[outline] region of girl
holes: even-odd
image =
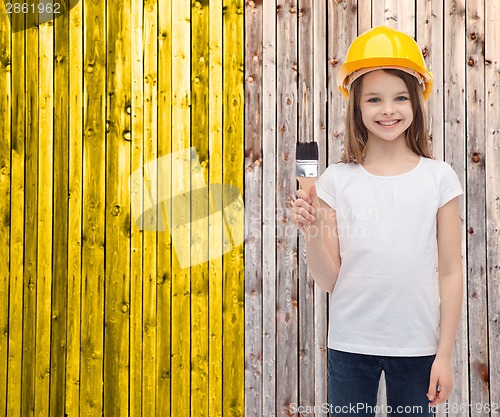
[[[433,407],[447,399],[453,387],[452,353],[461,311],[463,283],[459,210],[459,195],[463,194],[457,175],[447,163],[431,159],[422,104],[431,91],[432,77],[427,70],[419,47],[411,37],[390,27],[375,27],[352,42],[337,80],[340,89],[348,99],[343,157],[340,162],[329,166],[310,190],[299,190],[291,211],[291,221],[305,236],[308,267],[317,285],[330,293],[328,348],[328,392],[331,416],[374,416],[381,371],[385,373],[387,397],[387,414],[393,416],[432,416]]]

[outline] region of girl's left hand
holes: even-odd
[[[430,401],[429,406],[432,407],[447,400],[453,390],[454,382],[451,360],[446,358],[441,358],[436,356],[431,369],[429,389],[428,390],[427,397]]]

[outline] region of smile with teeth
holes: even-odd
[[[383,126],[392,126],[396,124],[401,120],[397,119],[396,120],[378,121],[376,122],[379,124]]]

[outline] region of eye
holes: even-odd
[[[371,98],[367,101],[370,103],[376,103],[380,102],[380,99],[375,97],[373,98]]]
[[[396,98],[396,101],[405,101],[409,100],[409,98],[404,96],[400,96]]]

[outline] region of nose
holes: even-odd
[[[386,102],[384,107],[382,111],[383,115],[387,116],[389,115],[393,115],[395,112],[393,108],[392,102]]]

